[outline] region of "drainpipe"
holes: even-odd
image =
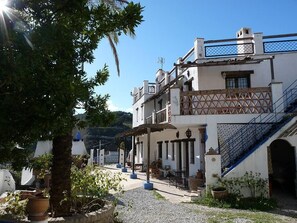
[[[273,61],[274,57],[273,55],[270,59],[270,63],[271,75],[271,82],[274,82],[275,81],[274,70],[274,65]]]

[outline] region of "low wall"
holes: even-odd
[[[107,202],[105,206],[101,209],[97,211],[91,212],[87,214],[79,214],[68,217],[48,218],[48,222],[51,223],[113,223],[114,221],[114,211],[115,207],[112,202]],[[23,223],[27,222],[26,223],[30,222],[29,220],[25,220],[23,221],[19,221]]]
[[[48,220],[49,223],[96,223],[113,223],[114,221],[114,210],[115,208],[113,204],[111,203],[107,203],[103,208],[97,211],[82,215],[75,215],[70,217],[50,218]]]

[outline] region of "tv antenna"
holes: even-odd
[[[161,66],[161,69],[163,69],[163,66],[165,62],[165,58],[161,57],[158,58],[158,62]]]

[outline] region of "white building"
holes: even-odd
[[[175,171],[182,171],[185,178],[196,174],[198,169],[204,171],[206,178],[206,184],[214,183],[212,167],[217,166],[210,163],[204,158],[211,147],[220,155],[219,169],[222,177],[241,176],[247,171],[261,173],[261,177],[268,179],[275,184],[279,182],[284,183],[295,194],[296,183],[297,143],[296,119],[297,79],[297,34],[265,36],[261,33],[253,33],[250,28],[242,28],[236,34],[236,38],[232,39],[210,40],[206,41],[202,38],[197,38],[194,42],[194,46],[183,57],[179,58],[170,71],[158,70],[155,77],[155,81],[151,82],[144,80],[141,87],[135,87],[132,93],[133,99],[133,128],[143,124],[171,124],[177,128],[164,130],[150,133],[150,162],[161,158],[163,167],[168,166]],[[148,158],[147,154],[148,134],[137,132],[134,136],[136,154],[134,163],[143,163],[146,167]]]

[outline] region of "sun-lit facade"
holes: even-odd
[[[154,81],[144,80],[141,87],[135,87],[132,92],[133,100],[133,127],[145,124],[156,124],[169,123],[177,128],[157,132],[153,132],[150,137],[150,161],[162,159],[162,166],[178,172],[182,172],[184,178],[194,176],[198,170],[202,170],[206,178],[206,183],[211,183],[210,165],[205,157],[211,148],[220,155],[220,175],[225,177],[242,175],[247,171],[260,172],[263,178],[273,177],[272,168],[278,168],[277,164],[271,164],[271,159],[276,160],[277,152],[271,152],[268,148],[277,145],[272,143],[280,139],[280,134],[290,127],[295,119],[288,108],[293,106],[297,96],[297,34],[265,36],[261,33],[253,33],[250,28],[241,28],[236,34],[236,38],[217,40],[206,40],[198,37],[194,42],[194,46],[184,56],[177,59],[170,71],[157,70]],[[147,134],[135,135],[135,163],[141,163],[147,166]],[[290,176],[296,179],[296,142],[285,157],[293,161],[290,165],[294,170]],[[275,132],[270,134],[272,126],[279,125]],[[287,116],[294,118],[284,122],[283,118]],[[282,121],[284,126],[279,126]]]

